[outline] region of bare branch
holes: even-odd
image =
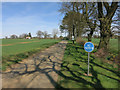
[[[104,5],[107,11],[109,10],[109,6],[108,2],[103,2]]]

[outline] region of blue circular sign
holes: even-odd
[[[88,42],[84,44],[84,47],[85,51],[90,52],[92,52],[94,50],[94,46],[93,43],[89,42]]]

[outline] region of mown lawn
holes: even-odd
[[[114,63],[110,64],[106,62],[104,62],[104,59],[96,58],[95,57],[93,53],[92,55],[93,51],[90,55],[90,74],[92,74],[92,76],[85,76],[86,73],[87,75],[88,57],[88,53],[86,52],[85,51],[83,46],[75,44],[73,45],[70,41],[67,45],[64,55],[63,64],[62,62],[61,68],[59,81],[58,83],[64,88],[95,88],[93,89],[102,88],[118,88],[118,85],[120,81],[119,76],[120,78],[120,72],[118,72],[118,65],[117,65]]]
[[[30,40],[26,39],[28,40],[24,39],[3,39],[2,41],[2,45],[8,44],[12,44],[13,45],[6,46],[2,46],[2,70],[5,70],[7,65],[8,66],[9,66],[14,63],[17,63],[23,59],[28,57],[33,54],[40,51],[41,50],[42,50],[49,47],[50,46],[56,43],[60,42],[60,40],[50,39],[42,39],[38,40],[40,39],[34,39]],[[29,43],[19,43],[21,42],[31,42]]]

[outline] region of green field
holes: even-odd
[[[61,40],[49,39],[39,39],[41,40],[37,39],[30,39],[32,40],[26,39],[3,39],[2,42],[2,58],[3,66],[3,70],[5,70],[5,66],[8,66],[12,64],[14,60],[14,63],[18,63],[17,62],[22,60],[22,59],[26,58],[31,55],[45,48],[47,48],[52,45],[59,42]],[[8,61],[9,59],[9,63]],[[11,63],[10,61],[11,59]]]
[[[13,44],[21,42],[26,42],[37,41],[41,41],[38,39],[3,39],[2,42],[2,44]]]
[[[87,52],[85,52],[84,47],[81,45],[76,44],[75,42],[74,46],[70,40],[69,43],[68,43],[64,54],[64,58],[61,69],[60,74],[59,81],[58,83],[64,88],[95,88],[93,89],[102,88],[118,88],[118,87],[120,80],[120,72],[118,70],[118,65],[115,63],[114,62],[110,64],[110,63],[107,62],[110,60],[95,57],[94,53],[93,51],[90,55],[90,74],[92,74],[92,76],[88,76],[84,75],[87,74],[88,60]],[[118,51],[117,39],[112,39],[110,42],[111,48],[111,52],[116,53]],[[93,43],[94,43],[98,44],[99,40],[97,39],[93,39]],[[117,49],[115,49],[116,47]],[[95,49],[96,51],[96,48]]]
[[[109,51],[112,53],[118,53],[118,39],[110,39],[109,46]],[[100,40],[101,39],[97,39],[93,38],[92,40],[92,44],[93,43],[98,45]],[[88,40],[84,38],[83,40],[87,41]]]
[[[45,39],[37,40],[39,39],[28,40],[24,39],[26,40],[22,39],[9,39],[11,40],[7,39],[3,39],[5,40],[2,40],[2,44],[4,45],[5,44],[14,44],[9,46],[2,46],[2,54],[3,58],[5,55],[5,57],[11,55],[13,55],[26,52],[29,51],[31,51],[37,49],[41,49],[54,43],[58,41],[59,40],[49,39]],[[25,44],[18,43],[20,42],[32,42],[30,43],[23,43]],[[35,41],[37,42],[34,42]]]

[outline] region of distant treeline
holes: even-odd
[[[52,34],[50,34],[46,31],[42,32],[44,31],[39,30],[37,31],[36,36],[32,37],[32,35],[29,31],[28,35],[27,33],[24,33],[20,35],[19,36],[14,34],[12,35],[9,36],[11,37],[5,36],[4,40],[5,39],[27,39],[36,38],[40,39],[43,38],[47,39],[48,38],[53,39],[54,38],[55,39],[63,37],[61,36],[58,37],[58,33],[59,34],[57,29],[53,29],[53,30]]]

